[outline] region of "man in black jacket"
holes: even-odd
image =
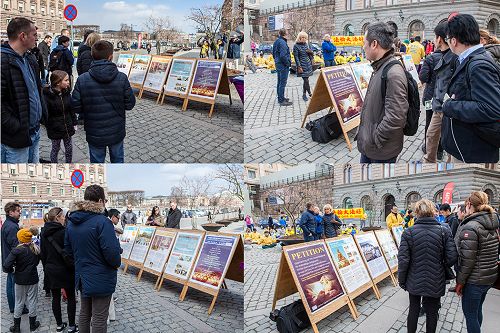
[[[451,230],[453,238],[455,238],[455,237],[459,224],[458,218],[456,214],[451,212],[451,208],[449,204],[445,203],[441,205],[440,206],[439,213],[445,217],[446,218],[446,222],[449,226]]]
[[[457,163],[461,162],[472,163],[497,163],[499,159],[499,150],[495,142],[488,141],[479,135],[477,127],[478,124],[495,126],[500,120],[500,71],[489,54],[480,43],[479,26],[473,16],[466,14],[459,14],[450,19],[448,23],[448,43],[452,52],[458,55],[458,62],[454,73],[449,83],[448,89],[442,107],[444,115],[442,127],[442,146],[452,157],[450,162]]]
[[[36,45],[37,31],[33,22],[25,18],[19,17],[11,20],[8,25],[7,32],[10,44],[1,46],[1,130],[1,163],[39,163],[40,122],[47,114],[41,91],[42,87],[40,78],[36,75],[38,66],[34,57],[28,51]]]
[[[38,44],[38,48],[43,59],[44,66],[40,69],[42,76],[42,82],[46,84],[48,77],[47,78],[48,71],[48,63],[50,52],[50,47],[52,42],[52,38],[50,35],[46,35],[43,41]]]
[[[170,208],[167,216],[166,227],[180,229],[180,222],[182,215],[181,211],[177,208],[177,206],[176,202],[172,201],[170,204],[171,208]]]

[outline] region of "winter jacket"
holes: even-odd
[[[77,123],[76,115],[73,110],[71,104],[71,93],[67,90],[63,92],[57,92],[50,87],[46,87],[42,90],[47,107],[48,113],[48,119],[46,126],[48,138],[57,140],[72,137],[75,133],[74,127]]]
[[[324,61],[329,61],[334,60],[334,55],[336,50],[336,46],[330,41],[323,41],[322,44],[322,52]]]
[[[64,255],[59,253],[54,244],[56,244],[64,254],[64,245],[65,230],[64,226],[57,222],[49,221],[45,223],[40,235],[41,237],[40,241],[41,251],[40,257],[43,264],[45,277],[48,277],[47,284],[50,289],[70,288],[74,288],[75,282],[75,271],[74,264],[69,260],[65,260]]]
[[[242,44],[244,40],[244,36],[242,35],[239,37],[237,37],[233,39],[230,39],[228,46],[227,57],[229,59],[239,59],[240,57],[240,52],[241,44]]]
[[[402,65],[396,64],[391,67],[387,74],[385,102],[382,98],[382,74],[383,70],[388,63],[396,59],[393,55],[393,50],[389,50],[381,59],[376,61],[371,64],[374,70],[366,94],[361,112],[360,123],[356,136],[358,150],[364,155],[371,159],[380,160],[385,160],[397,157],[403,148],[403,140],[404,138],[403,129],[406,123],[406,119],[408,110],[408,97],[407,93],[408,89],[407,79]]]
[[[167,215],[166,226],[166,227],[180,229],[180,222],[182,215],[181,211],[177,208],[174,211],[171,207]]]
[[[338,234],[338,230],[341,226],[342,222],[338,217],[336,214],[332,213],[328,214],[324,214],[323,216],[324,228],[324,233],[326,238],[336,237]]]
[[[75,288],[82,291],[82,297],[103,296],[108,296],[115,292],[117,280],[117,270],[121,263],[121,259],[120,254],[121,250],[119,242],[115,235],[113,223],[103,214],[104,210],[101,204],[90,201],[79,201],[74,203],[69,215],[65,239],[65,252],[69,255],[73,257],[75,265]]]
[[[39,48],[38,47],[34,47],[28,52],[35,58],[36,62],[36,66],[35,71],[36,77],[43,81],[45,73],[44,69],[45,67],[44,60]]]
[[[99,60],[93,62],[89,71],[78,77],[72,96],[72,105],[76,113],[82,114],[85,120],[84,126],[86,134],[86,141],[93,146],[101,147],[113,145],[121,142],[125,139],[126,131],[125,110],[131,110],[135,105],[135,97],[126,74],[119,72],[115,64],[106,60]]]
[[[457,253],[449,227],[446,225],[441,225],[435,218],[429,217],[421,217],[415,222],[414,226],[407,229],[403,232],[398,254],[398,279],[400,286],[411,294],[428,297],[439,298],[445,294],[445,285],[444,254],[446,257],[446,264],[450,267],[454,265],[457,260]]]
[[[500,68],[500,44],[487,44],[489,45],[484,45],[485,50],[489,52],[497,66],[499,66]]]
[[[316,224],[315,233],[318,235],[323,235],[324,233],[324,224],[322,216],[318,214],[319,215],[315,215]]]
[[[436,78],[436,73],[434,69],[436,65],[441,58],[442,54],[438,49],[436,52],[426,57],[419,73],[419,78],[421,82],[426,84],[423,95],[422,102],[424,106],[426,101],[430,101],[433,97]]]
[[[492,285],[495,281],[497,277],[497,265],[499,246],[499,241],[495,230],[499,228],[498,215],[482,211],[470,215],[464,218],[458,229],[455,239],[455,243],[459,254],[458,262],[457,283],[464,284],[469,283],[479,285]]]
[[[127,224],[136,224],[137,220],[136,214],[132,211],[130,211],[126,210],[125,212],[121,214],[121,223],[124,227]]]
[[[399,213],[393,214],[395,213],[390,212],[388,216],[386,218],[387,229],[392,229],[392,227],[399,226],[401,226],[403,223],[403,218]]]
[[[1,94],[2,98],[1,103],[1,143],[13,148],[23,148],[31,146],[30,131],[30,113],[29,92],[20,67],[17,61],[23,61],[23,57],[19,56],[9,45],[1,45]],[[42,94],[42,85],[40,80],[36,80],[36,83],[40,97],[42,110],[41,122],[43,123],[46,118],[47,113]],[[31,67],[33,73],[37,73],[37,66],[36,60],[31,54],[27,54],[24,58]],[[39,126],[31,130],[38,130]]]
[[[294,59],[296,63],[297,68],[296,72],[298,77],[309,77],[313,74],[312,55],[309,55],[310,52],[312,52],[308,47],[307,43],[296,43],[293,48]],[[298,70],[299,67],[301,67],[303,71],[302,73],[299,73]]]
[[[1,243],[2,261],[2,265],[4,264],[7,258],[10,253],[18,244],[17,233],[19,230],[19,221],[9,216],[8,215],[2,225],[1,232]]]
[[[442,126],[441,142],[444,150],[456,158],[468,163],[495,163],[499,161],[499,149],[480,138],[473,124],[480,123],[491,123],[500,120],[500,70],[483,47],[473,52],[456,68],[447,90],[449,96],[455,95],[454,99],[449,99],[441,106],[444,114]]]
[[[316,227],[316,221],[315,216],[313,212],[309,210],[306,210],[301,216],[299,224],[302,229],[304,233],[304,235],[311,235],[309,234],[315,235]]]
[[[89,69],[93,60],[91,53],[91,49],[88,45],[84,44],[81,48],[79,48],[78,58],[77,65],[76,64],[78,75],[82,75],[84,73],[88,72]]]
[[[442,56],[435,66],[434,71],[436,76],[435,79],[435,87],[433,95],[432,106],[433,112],[442,112],[442,106],[445,95],[447,91],[448,86],[455,69],[458,56],[453,53],[449,48],[448,50],[443,52]]]
[[[40,51],[41,56],[42,54],[44,65],[44,69],[46,69],[48,68],[48,64],[50,52],[50,48],[48,44],[44,41],[43,41],[38,44],[38,48]]]
[[[64,45],[58,45],[52,52],[50,56],[52,59],[52,55],[57,52],[62,52],[62,54],[60,58],[56,69],[64,71],[71,77],[72,75],[72,67],[74,63],[74,58],[72,53],[68,48],[63,46]]]
[[[15,266],[14,275],[14,282],[18,285],[31,285],[38,284],[39,280],[37,267],[40,260],[40,256],[34,253],[30,248],[29,244],[25,244],[19,245],[12,249],[5,262],[2,266],[6,272],[12,272]]]
[[[287,40],[280,35],[277,40],[273,44],[272,54],[275,61],[275,65],[277,70],[282,70],[291,68],[291,61],[290,50],[287,44]]]
[[[450,228],[452,233],[454,239],[459,225],[460,223],[456,214],[457,213],[453,213],[446,217],[446,222]]]

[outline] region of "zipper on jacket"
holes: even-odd
[[[61,101],[63,113],[64,125],[65,125],[66,133],[69,139],[70,137],[69,132],[67,127],[65,115],[64,101],[63,100],[62,95],[63,94],[59,95]]]

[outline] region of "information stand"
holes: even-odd
[[[394,278],[395,280],[397,276],[396,273],[398,269],[398,250],[389,230],[387,229],[382,229],[380,230],[375,230],[375,235],[383,251],[384,256]]]
[[[164,100],[165,96],[169,96],[178,97],[184,100],[183,101],[182,110],[185,110],[186,106],[188,93],[193,77],[194,70],[196,63],[196,59],[186,58],[173,58],[171,63],[169,75],[167,77],[166,82],[163,89],[163,92],[160,104],[163,105]]]
[[[414,64],[412,56],[410,54],[406,54],[402,56],[402,60],[406,70],[410,73],[418,85],[418,87],[421,87],[422,85],[420,80],[418,74],[416,67],[417,64]]]
[[[244,282],[244,273],[241,265],[244,259],[242,239],[240,235],[215,232],[207,232],[204,239],[201,249],[188,281],[184,286],[179,299],[183,301],[187,293],[189,287],[196,289],[213,296],[213,298],[208,310],[208,314],[211,314],[213,309],[222,285],[225,279],[232,278],[239,282]],[[240,267],[238,275],[225,276],[231,266],[234,273],[236,267]],[[236,251],[239,254],[235,255]]]
[[[147,91],[158,94],[158,97],[156,101],[158,105],[158,103],[162,94],[163,87],[167,78],[172,58],[171,56],[153,56],[150,63],[143,85],[139,93],[138,98],[142,98],[143,91]]]
[[[300,296],[305,308],[313,329],[315,333],[319,333],[317,323],[339,309],[346,305],[348,306],[353,317],[356,318],[356,311],[346,292],[327,248],[326,243],[322,240],[301,244],[284,246],[276,279],[276,287],[271,310],[275,309],[277,301],[291,295],[299,291]]]
[[[362,94],[363,100],[366,96],[366,94],[373,70],[372,65],[368,62],[361,62],[357,63],[352,63],[350,64],[354,77],[359,88]]]
[[[160,280],[167,261],[177,234],[177,229],[165,228],[156,228],[156,231],[154,235],[146,257],[138,275],[137,280],[139,282],[144,271],[148,272],[158,277],[154,287],[156,289]]]
[[[395,242],[398,248],[400,247],[401,239],[403,231],[404,231],[402,226],[391,227],[391,232]]]
[[[121,72],[127,75],[128,78],[130,71],[133,62],[134,56],[133,54],[120,54],[118,57],[116,65],[117,65],[117,69]]]
[[[164,280],[169,280],[183,285],[187,282],[199,253],[199,249],[204,237],[205,233],[204,231],[192,230],[187,231],[179,230],[170,254],[170,256],[167,262],[158,286],[158,292],[161,288]]]
[[[129,81],[132,88],[142,89],[143,85],[148,69],[151,59],[151,55],[135,55],[132,64],[129,75]]]
[[[125,265],[126,268],[130,255],[139,227],[135,225],[126,225],[124,229],[123,233],[119,238],[120,246],[122,250],[121,256],[122,260],[121,260]]]
[[[331,67],[321,69],[320,75],[314,89],[313,95],[307,108],[301,127],[304,127],[307,117],[324,109],[329,108],[329,114],[333,109],[336,114],[349,150],[353,149],[349,138],[347,134],[349,131],[358,127],[360,122],[360,114],[363,104],[363,98],[351,68],[348,64],[339,66]]]
[[[199,59],[196,64],[194,76],[190,86],[189,93],[185,102],[183,110],[187,109],[189,101],[191,100],[209,104],[211,105],[209,116],[210,118],[212,115],[216,98],[218,94],[228,95],[230,100],[230,104],[232,104],[232,100],[230,91],[229,82],[225,61],[226,60],[217,60]]]
[[[124,273],[126,273],[129,265],[140,269],[143,264],[150,246],[152,238],[155,232],[155,227],[147,226],[140,226],[134,241],[129,258],[124,268]]]

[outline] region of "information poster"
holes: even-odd
[[[153,235],[155,231],[155,227],[147,227],[141,226],[139,229],[136,237],[134,243],[130,256],[130,260],[138,262],[143,263],[146,257]]]
[[[364,44],[364,38],[363,34],[358,36],[331,36],[331,40],[334,45],[338,47],[341,46],[363,46]]]
[[[178,232],[176,240],[164,272],[182,279],[187,279],[194,262],[195,257],[203,236],[204,234],[194,233]]]
[[[152,57],[151,63],[149,67],[143,87],[150,90],[161,91],[166,78],[168,74],[169,66],[171,62],[171,58],[165,57]]]
[[[191,281],[216,289],[220,286],[226,268],[229,264],[229,261],[232,249],[237,239],[236,237],[210,235],[206,235],[201,250],[190,279]]]
[[[342,209],[334,209],[334,213],[341,219],[360,219],[364,217],[364,209],[360,207],[356,208]]]
[[[190,95],[205,98],[211,99],[215,99],[216,92],[220,74],[223,68],[223,62],[206,60],[198,60],[197,63],[193,81],[190,92]]]
[[[391,269],[398,267],[398,261],[397,257],[398,253],[398,249],[388,229],[384,229],[375,231],[377,238],[386,258],[388,264]]]
[[[129,80],[131,84],[140,85],[142,85],[144,81],[147,72],[149,61],[151,57],[148,55],[136,55],[133,62],[129,77]]]
[[[399,248],[401,243],[401,239],[403,231],[403,227],[401,226],[395,226],[397,227],[392,227],[392,231],[394,239],[395,240],[398,247]]]
[[[168,76],[164,89],[167,93],[168,92],[183,94],[187,94],[190,81],[193,74],[194,68],[195,60],[187,59],[173,58],[171,66],[170,73]]]
[[[345,237],[347,238],[331,239],[327,239],[326,242],[332,255],[333,260],[338,268],[346,289],[350,293],[351,293],[370,281],[370,277],[361,257],[358,249],[352,237]]]
[[[373,69],[369,62],[364,62],[362,63],[356,63],[350,64],[356,81],[361,92],[363,99],[365,98],[369,83],[370,80],[373,72]]]
[[[123,251],[122,252],[121,257],[124,259],[129,259],[130,255],[138,230],[138,226],[132,225],[126,225],[124,229],[123,234],[119,236],[120,245]]]
[[[335,103],[339,112],[340,116],[344,123],[360,115],[363,104],[361,93],[356,84],[352,70],[349,65],[342,65],[329,68],[324,71],[327,84],[332,94]]]
[[[119,71],[127,75],[128,76],[131,67],[134,56],[135,55],[129,54],[120,54],[119,56],[116,64]]]
[[[155,233],[148,253],[145,261],[144,262],[144,267],[152,270],[156,272],[161,273],[169,256],[175,238],[175,234],[176,233],[164,230],[158,229]]]
[[[312,244],[285,250],[285,253],[289,261],[291,270],[294,272],[299,284],[297,287],[301,289],[312,314],[344,294],[344,292],[324,242],[320,243]]]
[[[416,69],[414,62],[413,64],[413,59],[411,55],[409,54],[405,54],[407,55],[403,55],[403,62],[407,71],[410,72],[410,73],[415,81],[420,85],[420,82],[417,70]]]
[[[387,264],[384,258],[375,236],[372,232],[368,233],[357,234],[353,237],[356,237],[362,253],[361,253],[364,257],[368,267],[368,269],[373,279],[381,275],[388,270]]]

